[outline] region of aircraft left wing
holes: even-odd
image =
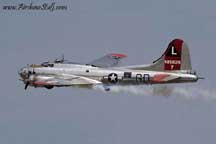
[[[88,65],[92,65],[98,67],[113,67],[119,64],[120,60],[123,58],[128,57],[124,54],[108,54],[104,56],[89,63],[88,64]]]
[[[96,80],[80,76],[65,74],[60,74],[62,75],[57,75],[41,76],[37,76],[35,79],[35,80],[34,84],[37,85],[44,86],[42,85],[46,86],[48,85],[51,86],[62,86],[83,85],[92,85],[101,84],[101,82]]]

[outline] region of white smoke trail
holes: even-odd
[[[152,95],[152,93],[151,89],[146,88],[148,87],[141,86],[143,87],[139,86],[110,86],[109,89],[110,87],[110,91],[107,92],[118,93],[130,94],[137,95],[143,95],[147,96]],[[97,85],[93,87],[93,89],[103,91],[101,92],[106,92],[103,86],[99,85]]]
[[[176,87],[173,91],[173,95],[177,96],[181,96],[189,99],[200,98],[208,100],[216,100],[216,93],[215,89],[211,89],[202,87]]]
[[[208,100],[216,100],[216,90],[202,87],[188,86],[176,86],[174,87],[170,85],[164,85],[166,86],[161,85],[158,85],[154,86],[111,86],[110,88],[110,92],[117,93],[122,93],[134,95],[149,96],[168,96],[168,95],[172,97],[174,96],[179,97],[183,97],[187,99],[191,99],[200,98]],[[102,86],[97,86],[93,89],[104,91],[104,87]],[[167,94],[168,93],[170,94]]]
[[[134,86],[114,86],[112,87],[111,88],[111,92],[113,92],[117,93],[121,92],[129,94],[142,95],[147,96],[151,96],[152,94],[152,88],[150,88],[142,86],[136,86],[138,87]]]

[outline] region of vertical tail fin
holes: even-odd
[[[189,49],[187,45],[183,40],[179,39],[173,39],[169,44],[167,48],[161,57],[153,62],[153,64],[149,66],[143,67],[131,68],[134,69],[146,70],[161,71],[191,71],[192,69],[190,56]]]
[[[166,50],[162,56],[157,60],[153,62],[154,63],[150,66],[153,70],[166,71],[181,71],[179,70],[191,71],[192,69],[190,56],[189,49],[187,45],[183,40],[179,39],[174,39],[174,40],[170,42]]]

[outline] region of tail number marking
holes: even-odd
[[[177,64],[181,64],[181,60],[165,60],[165,64],[172,64],[176,65]]]
[[[149,83],[150,81],[150,75],[148,74],[143,74],[145,75],[139,74],[137,74],[136,77],[136,82],[140,82]]]
[[[177,53],[175,51],[175,47],[173,45],[171,48],[171,54],[173,55],[177,55]]]

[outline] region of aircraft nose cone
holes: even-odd
[[[25,79],[27,75],[27,71],[26,68],[20,68],[22,69],[18,70],[18,73],[22,79]]]

